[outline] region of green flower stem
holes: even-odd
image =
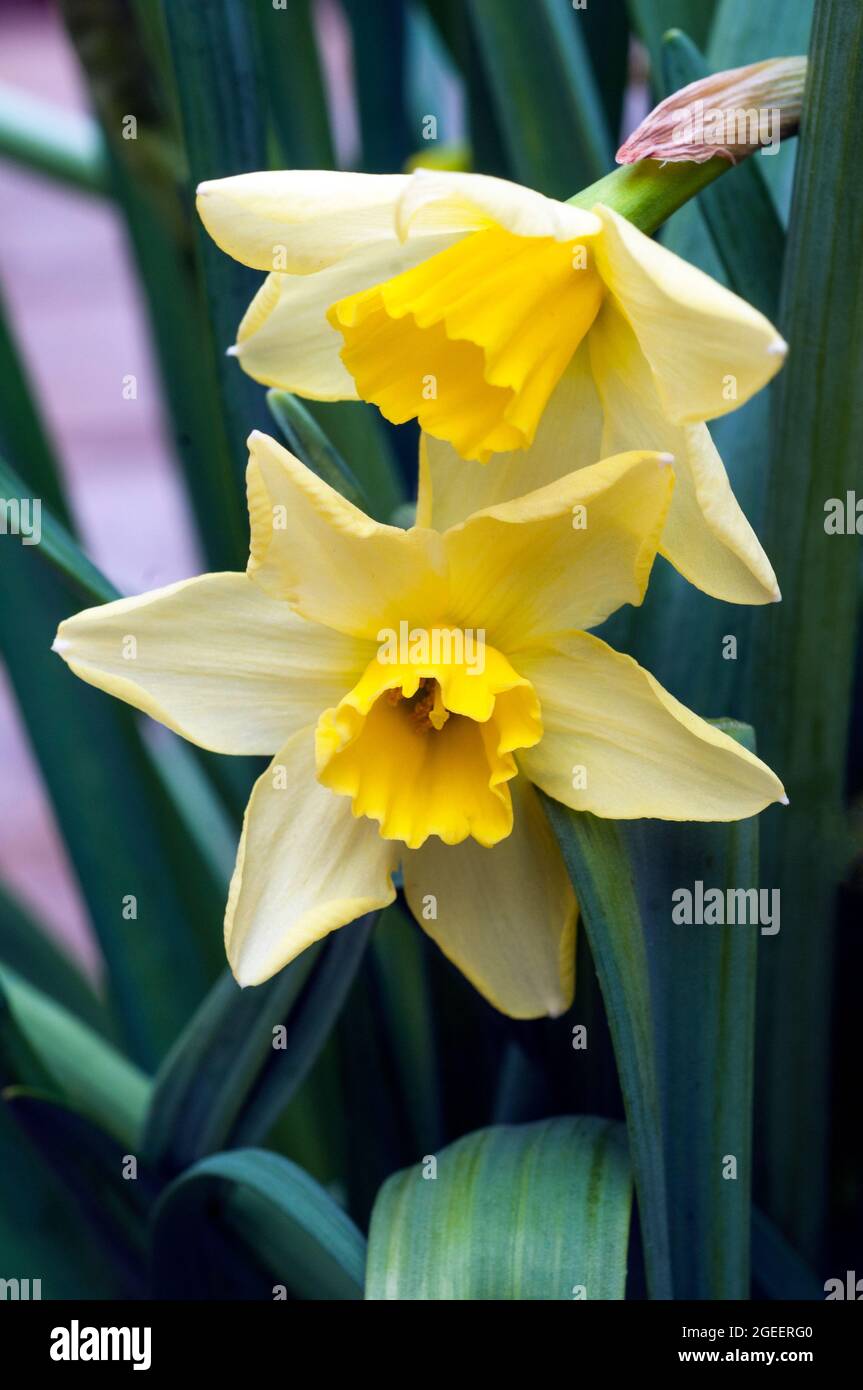
[[[569,204],[590,209],[597,203],[603,203],[630,221],[643,232],[649,235],[656,231],[671,215],[722,174],[734,166],[722,156],[715,156],[703,163],[686,162],[664,163],[653,160],[644,160],[632,165],[621,166],[569,199]]]

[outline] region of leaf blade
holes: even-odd
[[[445,1148],[437,1157],[436,1177],[426,1178],[423,1165],[392,1175],[380,1190],[373,1212],[369,1240],[366,1298],[372,1300],[516,1300],[623,1299],[631,1201],[631,1176],[622,1125],[586,1117],[565,1117],[522,1126],[496,1126],[470,1134]]]

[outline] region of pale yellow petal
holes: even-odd
[[[505,653],[553,633],[598,625],[624,603],[639,604],[643,598],[675,480],[667,459],[658,454],[632,453],[601,461],[520,498],[482,511],[443,535],[450,567],[452,621],[466,627],[485,628],[487,640]]]
[[[403,238],[420,230],[467,228],[477,231],[495,224],[521,236],[549,236],[562,241],[594,236],[601,231],[601,220],[593,213],[550,198],[513,182],[487,175],[417,169],[400,193],[396,207],[396,228]]]
[[[291,170],[247,173],[202,183],[197,189],[197,209],[207,231],[223,251],[238,260],[259,270],[306,274],[318,271],[371,243],[396,239],[395,206],[410,177],[397,174],[369,174],[323,170]]]
[[[735,603],[760,604],[780,598],[775,575],[766,555],[732,491],[723,463],[704,424],[676,426],[663,410],[650,368],[621,310],[610,300],[606,300],[588,338],[591,361],[604,410],[603,455],[638,446],[666,450],[674,455],[677,483],[659,551],[691,582],[716,598]]]
[[[417,524],[443,530],[464,520],[474,512],[517,498],[601,459],[602,412],[591,371],[588,341],[578,348],[545,409],[533,444],[527,449],[493,455],[487,464],[463,460],[449,444],[424,433],[421,437]]]
[[[81,612],[61,623],[54,647],[78,677],[134,706],[198,745],[228,754],[272,754],[291,732],[313,720],[352,685],[368,658],[367,645],[310,623],[297,616],[286,603],[270,597],[243,574],[226,572],[203,576]]]
[[[226,906],[225,941],[230,968],[241,985],[256,985],[268,979],[316,940],[372,910],[388,905],[396,897],[390,876],[396,865],[398,847],[380,837],[373,822],[353,817],[348,801],[319,786],[314,777],[314,729],[308,728],[293,735],[255,784],[246,812],[237,860]]]
[[[618,819],[653,817],[670,820],[727,821],[750,817],[785,795],[780,781],[763,762],[678,702],[630,657],[617,653],[594,636],[576,632],[545,648],[513,654],[513,663],[534,685],[541,702],[545,734],[539,745],[520,754],[520,764],[526,775],[551,796],[574,809]]]
[[[766,384],[782,366],[786,348],[776,329],[762,314],[701,271],[673,254],[607,207],[598,205],[594,211],[602,218],[603,232],[595,243],[598,266],[607,286],[622,306],[652,370],[664,410],[676,422],[702,422],[735,410]]]
[[[291,391],[307,398],[325,400],[357,399],[354,381],[340,358],[344,338],[327,320],[327,310],[339,299],[388,279],[446,248],[453,238],[429,235],[403,244],[392,238],[362,246],[340,261],[316,273],[304,275],[271,273],[253,300],[239,328],[236,347],[232,350],[247,373],[265,385]]]
[[[495,1007],[517,1019],[562,1014],[572,1001],[574,987],[576,903],[560,852],[535,792],[522,776],[511,784],[515,823],[511,835],[490,849],[469,840],[452,847],[432,838],[420,849],[406,854],[403,861],[405,893],[415,918],[466,977]]]
[[[249,438],[250,457],[247,482],[252,537],[249,573],[254,581],[274,596],[286,599],[305,617],[349,634],[374,640],[383,628],[396,628],[405,617],[419,625],[431,626],[443,621],[447,595],[442,542],[435,532],[417,529],[407,530],[377,523],[339,495],[274,440],[256,431]]]

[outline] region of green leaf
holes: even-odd
[[[756,1296],[776,1300],[794,1300],[821,1301],[824,1297],[825,1289],[810,1268],[783,1238],[776,1228],[758,1208],[752,1208],[752,1252],[753,1280]]]
[[[8,463],[0,456],[0,497],[7,513],[11,499],[39,501],[39,532],[38,541],[40,554],[50,561],[72,583],[79,594],[92,605],[119,598],[119,592],[84,554],[70,533],[48,510],[41,497],[34,498],[34,489],[29,488]]]
[[[362,486],[342,457],[312,416],[307,406],[288,392],[272,389],[267,392],[267,403],[289,449],[308,467],[349,501],[365,511],[369,505],[369,500]]]
[[[618,824],[568,810],[544,798],[575,887],[608,1014],[627,1115],[651,1296],[691,1299],[749,1297],[749,1227],[757,926],[675,925],[672,920],[673,892],[701,881],[707,887],[747,890],[757,886],[757,820],[717,825],[639,821]],[[751,729],[721,720],[722,730],[751,748]],[[737,1160],[736,1180],[723,1177],[723,1163],[729,1154]]]
[[[389,521],[393,512],[406,500],[405,486],[400,473],[395,450],[395,441],[410,431],[411,426],[391,427],[373,406],[360,401],[324,402],[310,400],[305,403],[308,412],[330,443],[349,464],[351,473],[359,482],[368,501],[368,513],[376,519]],[[417,446],[410,461],[410,488],[412,497],[415,489]]]
[[[215,344],[193,248],[199,232],[180,129],[177,93],[162,22],[162,7],[152,0],[119,6],[114,0],[60,0],[62,9],[108,149],[112,189],[127,228],[150,323],[163,388],[170,412],[173,438],[211,569],[243,568],[247,557],[248,530],[243,491],[244,448],[230,435],[219,389],[219,373],[226,369],[224,349],[233,337],[234,322],[226,339]],[[136,117],[135,139],[125,138],[129,113]]]
[[[169,730],[155,730],[147,745],[152,764],[181,822],[190,843],[194,845],[213,882],[218,885],[226,898],[236,858],[240,827],[214,789],[213,761],[218,757],[190,745]],[[214,938],[207,956],[215,974],[221,968],[223,961],[222,942]],[[243,806],[249,797],[247,791],[243,798]]]
[[[8,322],[4,304],[0,295],[0,449],[10,456],[26,461],[27,484],[12,483],[4,474],[0,462],[0,497],[7,500],[13,496],[28,495],[38,497],[43,504],[53,509],[64,525],[72,526],[55,451],[35,402],[29,378],[16,345],[14,334]]]
[[[516,179],[553,197],[566,198],[573,189],[600,177],[610,165],[613,149],[577,14],[553,0],[533,0],[529,22],[525,22],[520,0],[470,0],[469,11],[498,117],[508,145]]]
[[[648,49],[651,65],[651,77],[655,90],[663,96],[673,89],[663,82],[662,50],[663,37],[670,29],[679,29],[688,35],[700,49],[705,47],[710,33],[717,0],[627,0],[633,25]]]
[[[12,1023],[38,1064],[42,1075],[11,1072],[8,1058],[3,1068],[6,1079],[43,1086],[49,1078],[59,1096],[110,1132],[123,1144],[137,1144],[149,1095],[149,1080],[106,1040],[53,1000],[4,967],[0,967],[0,997]]]
[[[311,0],[295,0],[279,9],[269,0],[253,0],[254,16],[258,34],[260,63],[266,80],[269,104],[279,143],[282,168],[331,168],[335,164],[324,81],[312,19]]]
[[[670,917],[674,891],[702,882],[706,888],[746,892],[758,888],[758,819],[718,825],[640,821],[627,826],[645,925],[653,984],[653,1006],[664,1121],[664,1149],[668,1191],[674,1292],[677,1299],[746,1299],[750,1290],[750,1213],[757,943],[770,944],[754,923],[721,926],[674,924]],[[723,731],[754,752],[753,732],[747,727],[720,720]],[[733,1178],[725,1170],[730,1157],[737,1163]]]
[[[22,88],[0,84],[0,157],[11,159],[33,172],[46,176],[81,192],[102,195],[109,194],[110,184],[104,144],[97,124],[86,114],[36,98]]]
[[[413,148],[420,143],[420,132],[412,136],[408,126],[405,58],[406,36],[406,0],[378,0],[371,6],[364,0],[344,0],[344,8],[350,24],[362,143],[362,166],[368,172],[388,173],[400,170]]]
[[[587,4],[574,15],[575,21],[582,26],[591,62],[595,75],[611,139],[616,144],[621,132],[625,94],[629,79],[629,61],[630,45],[629,22],[625,0],[605,0],[599,5]]]
[[[784,779],[791,805],[764,815],[765,882],[780,889],[785,910],[781,931],[764,954],[760,1008],[764,1065],[758,1107],[766,1175],[763,1202],[768,1215],[804,1257],[815,1257],[825,1192],[826,1137],[824,1099],[829,1089],[830,1000],[836,887],[844,870],[844,793],[859,597],[859,540],[854,534],[828,534],[826,503],[863,493],[863,415],[859,407],[859,385],[863,371],[863,284],[857,269],[863,229],[863,187],[859,175],[859,128],[863,120],[862,7],[818,0],[813,24],[806,102],[789,231],[780,326],[789,344],[788,362],[778,380],[767,494],[765,547],[775,565],[785,601],[757,615],[754,702],[763,755]]]
[[[92,1243],[90,1229],[70,1198],[67,1190],[14,1118],[9,1105],[0,1102],[0,1163],[4,1192],[15,1196],[0,1203],[0,1248],[3,1258],[3,1278],[40,1279],[42,1299],[108,1298],[116,1296],[116,1285],[102,1251]]]
[[[350,1300],[362,1298],[365,1243],[358,1229],[319,1185],[288,1159],[261,1150],[247,1149],[210,1156],[186,1171],[163,1193],[153,1218],[153,1283],[156,1296],[179,1298],[224,1297],[237,1247],[254,1256],[258,1267],[257,1298],[273,1298],[273,1285],[284,1285],[290,1297],[301,1299]],[[223,1252],[225,1263],[221,1268],[211,1257],[210,1236],[214,1225],[229,1230],[234,1245]]]
[[[760,0],[756,5],[749,0],[719,0],[706,52],[712,70],[719,71],[776,57],[801,55],[808,50],[814,0],[796,0],[792,6],[784,0]],[[762,173],[770,188],[783,221],[787,221],[798,141],[783,141],[777,155],[759,159]]]
[[[435,1177],[430,1174],[429,1161],[388,1178],[374,1207],[369,1238],[366,1297],[375,1300],[520,1300],[623,1299],[625,1286],[632,1183],[623,1127],[611,1121],[580,1117],[546,1120],[526,1126],[496,1126],[463,1137],[437,1155]]]
[[[646,943],[633,874],[621,825],[586,813],[576,813],[541,795],[579,900],[581,915],[603,993],[625,1106],[639,1209],[648,1285],[652,1299],[666,1299],[672,1297],[672,1280],[667,1186],[662,1139],[662,1110]]]
[[[0,966],[5,966],[101,1034],[109,1035],[112,1026],[104,1006],[75,961],[7,890],[0,884]]]
[[[383,911],[372,940],[371,963],[388,1039],[388,1049],[397,1069],[417,1151],[427,1151],[440,1145],[443,1131],[440,1098],[439,1058],[435,1044],[435,1027],[426,968],[428,943],[409,913],[397,902]]]
[[[114,590],[84,558],[64,529],[46,515],[40,546],[25,545],[16,538],[2,538],[4,601],[0,606],[0,648],[49,794],[107,962],[109,1005],[119,1004],[124,1036],[137,1060],[150,1064],[162,1055],[212,979],[211,963],[224,903],[223,886],[214,877],[155,771],[134,715],[74,678],[49,651],[58,625],[70,609],[68,579],[89,598],[113,596]],[[16,407],[40,427],[21,373],[6,382],[4,406],[15,416]],[[7,471],[0,480],[21,493],[20,480]],[[26,449],[28,429],[15,430],[18,447]],[[60,573],[42,568],[41,549]]]
[[[330,936],[325,942],[312,946],[266,984],[242,990],[228,973],[216,984],[175,1045],[157,1076],[142,1146],[149,1162],[160,1171],[174,1172],[221,1148],[263,1140],[311,1068],[340,1009],[367,942],[372,920],[368,916]]]
[[[58,623],[73,607],[64,582],[43,565],[37,547],[24,547],[14,539],[2,539],[4,601],[0,606],[0,648],[108,967],[108,999],[134,1058],[146,1066],[162,1057],[212,980],[212,962],[219,954],[220,925],[224,908],[223,884],[215,880],[157,774],[141,737],[139,717],[75,677],[50,650]]]
[[[250,8],[241,0],[212,0],[204,7],[195,0],[171,0],[165,11],[177,85],[191,184],[267,167],[266,119]],[[242,487],[248,433],[254,428],[265,428],[267,418],[263,387],[251,379],[225,351],[235,340],[236,329],[261,281],[261,276],[220,251],[199,222],[197,230],[198,255],[205,285],[226,426],[238,482]]]
[[[3,1091],[4,1106],[60,1180],[75,1205],[87,1221],[109,1263],[112,1298],[142,1298],[146,1287],[147,1210],[155,1194],[151,1183],[144,1173],[124,1177],[136,1155],[125,1152],[122,1143],[72,1107],[28,1088],[12,1087]]]

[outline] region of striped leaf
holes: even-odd
[[[525,1126],[498,1126],[470,1134],[418,1165],[388,1178],[376,1201],[370,1229],[366,1298],[375,1300],[520,1300],[623,1299],[631,1205],[631,1170],[622,1127],[609,1121],[577,1117],[553,1119]]]

